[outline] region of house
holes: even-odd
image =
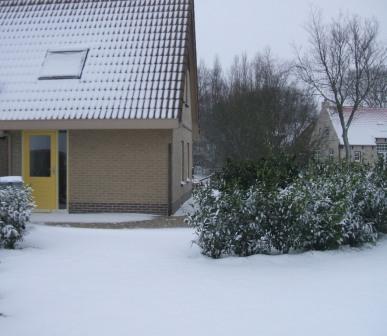
[[[46,212],[65,208],[71,213],[112,212],[141,212],[167,215],[175,211],[190,195],[192,187],[192,143],[198,132],[197,71],[195,36],[194,0],[6,0],[0,2],[0,176],[23,176],[25,182],[31,185],[38,209]]]
[[[369,163],[371,164],[377,162],[379,155],[387,159],[387,108],[374,108],[362,107],[356,112],[348,133],[349,142],[351,147],[351,160],[356,162]],[[338,113],[336,109],[328,104],[324,103],[315,128],[314,139],[318,139],[316,155],[322,159],[345,159],[345,154],[344,143],[342,137],[342,130]],[[353,107],[344,107],[344,114],[345,120],[348,120]]]

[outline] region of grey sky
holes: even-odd
[[[309,15],[311,6],[317,6],[322,9],[325,17],[335,16],[340,12],[358,14],[365,17],[374,17],[380,22],[380,37],[387,42],[387,0],[326,0],[322,1],[310,0],[195,0],[196,10],[196,19],[198,59],[202,59],[211,64],[217,54],[223,64],[228,65],[232,62],[234,55],[244,52],[250,55],[254,54],[258,51],[262,51],[267,47],[271,48],[275,56],[284,59],[293,58],[293,44],[301,45],[306,43],[306,35],[304,27]]]

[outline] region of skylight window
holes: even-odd
[[[79,50],[65,51],[49,51],[47,52],[44,60],[39,78],[40,80],[59,79],[81,79],[82,73],[84,67],[88,52],[88,50]]]

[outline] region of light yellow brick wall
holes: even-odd
[[[69,197],[70,203],[101,203],[168,204],[168,146],[171,141],[171,130],[84,130],[82,131],[69,131]]]

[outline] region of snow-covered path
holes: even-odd
[[[376,248],[277,257],[259,256],[243,259],[210,260],[200,255],[198,248],[189,244],[193,237],[191,231],[186,229],[117,231],[89,230],[33,226],[24,243],[25,249],[16,251],[0,251],[0,312],[7,317],[0,317],[0,335],[15,336],[76,336],[136,335],[162,336],[293,335],[362,335],[387,336],[387,240],[383,240]]]

